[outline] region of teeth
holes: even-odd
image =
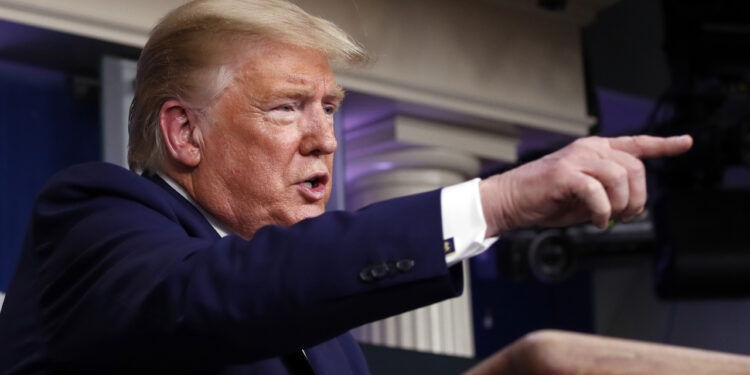
[[[303,184],[304,186],[308,188],[312,188],[313,186],[312,182],[306,181]]]

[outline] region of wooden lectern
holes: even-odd
[[[544,330],[531,333],[518,340],[469,370],[465,375],[631,375],[651,374],[666,375],[750,374],[750,356],[739,355],[638,341],[604,337],[586,334],[549,330]]]

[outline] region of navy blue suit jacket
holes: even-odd
[[[360,350],[347,331],[356,326],[457,295],[462,287],[459,267],[448,271],[443,257],[439,191],[378,203],[355,213],[333,212],[288,227],[265,226],[249,242],[233,235],[221,239],[197,209],[155,175],[147,178],[113,165],[97,163],[72,167],[56,175],[38,196],[20,259],[0,316],[0,374],[139,373],[284,374],[297,371],[284,366],[278,357],[305,348],[315,374],[364,374],[368,371]]]

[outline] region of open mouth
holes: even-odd
[[[300,186],[308,190],[313,191],[326,190],[326,184],[328,183],[329,177],[326,173],[319,173],[310,176],[305,180],[299,183]]]
[[[305,180],[297,184],[299,185],[301,195],[310,202],[317,202],[326,197],[327,185],[329,178],[328,174],[324,173],[314,175],[310,176]]]
[[[316,188],[322,184],[323,184],[322,180],[323,179],[319,177],[315,177],[310,179],[303,182],[303,186],[307,187],[308,188]]]

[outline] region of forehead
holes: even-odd
[[[314,49],[302,47],[281,43],[267,42],[253,48],[246,54],[240,63],[235,76],[237,83],[254,86],[262,89],[279,88],[315,90],[322,89],[331,94],[337,94],[344,91],[336,83],[327,59],[324,53]]]

